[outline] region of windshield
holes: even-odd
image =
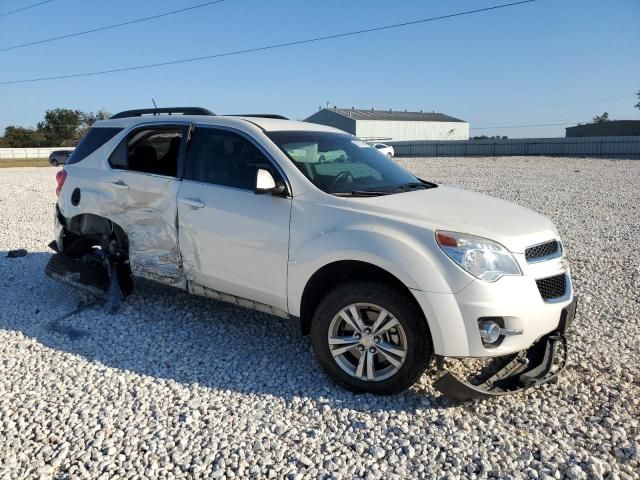
[[[282,132],[269,132],[268,136],[292,161],[296,166],[312,183],[325,192],[333,194],[386,194],[400,192],[406,185],[420,185],[421,181],[375,148],[351,135],[345,133],[296,131],[284,131]]]

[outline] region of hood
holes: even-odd
[[[527,208],[486,195],[448,186],[438,186],[437,188],[415,190],[402,193],[373,197],[348,197],[349,206],[370,214],[382,216],[428,228],[433,230],[438,229],[471,234],[487,238],[499,242],[513,253],[523,253],[526,247],[559,237],[555,227],[549,219]]]

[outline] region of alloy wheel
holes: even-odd
[[[377,305],[369,303],[356,303],[347,306],[340,310],[331,321],[328,332],[328,339],[329,349],[335,361],[344,372],[360,380],[374,382],[385,380],[398,372],[402,366],[407,354],[407,338],[403,327],[396,317],[385,309]]]

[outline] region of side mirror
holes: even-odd
[[[268,170],[262,169],[257,169],[255,192],[257,194],[263,194],[270,193],[274,195],[283,195],[286,191],[286,187],[282,184],[277,184],[272,175]]]

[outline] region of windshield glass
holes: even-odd
[[[269,132],[268,135],[281,150],[291,159],[296,166],[312,183],[325,192],[333,194],[361,192],[383,193],[397,193],[403,185],[421,183],[417,178],[375,148],[351,135],[331,132],[285,131],[281,132]]]

